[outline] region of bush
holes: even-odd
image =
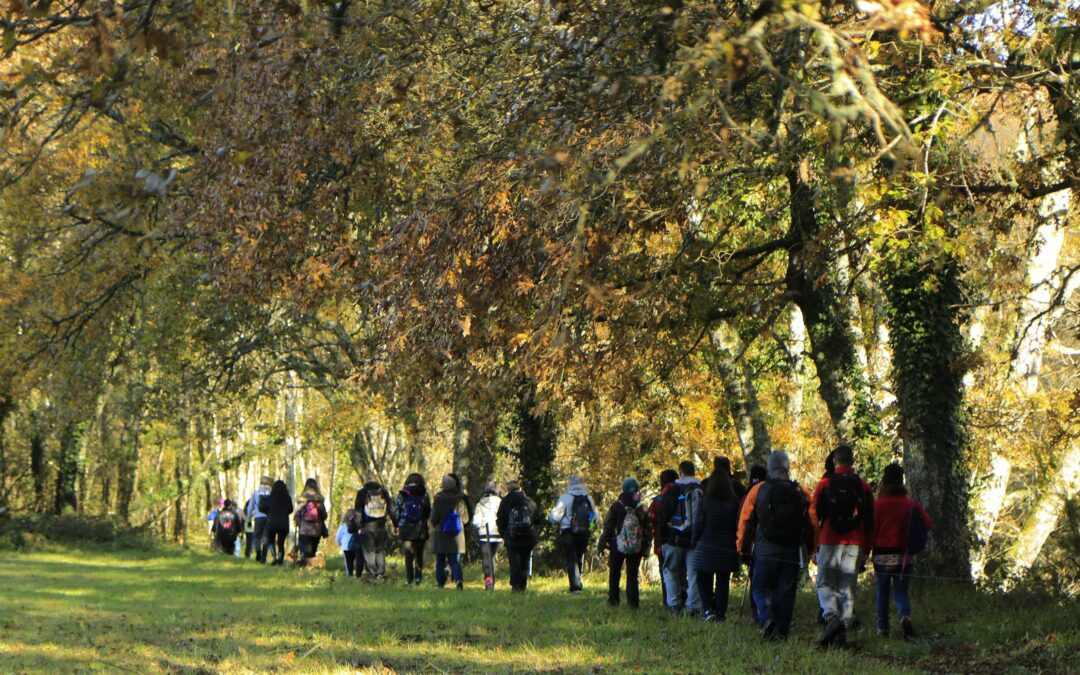
[[[50,544],[70,546],[99,546],[105,548],[147,549],[154,547],[154,538],[145,528],[132,528],[116,516],[91,516],[34,514],[13,516],[0,521],[0,549],[32,551],[44,549]]]

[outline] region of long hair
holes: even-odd
[[[722,501],[729,501],[735,498],[734,490],[731,481],[730,473],[721,466],[717,466],[707,481],[706,487],[704,491],[705,496]]]
[[[404,484],[405,486],[412,485],[417,485],[426,488],[426,483],[424,477],[420,474],[415,472],[408,475],[406,479]]]
[[[291,508],[292,499],[284,480],[277,480],[272,484],[270,495],[270,501],[273,506]]]

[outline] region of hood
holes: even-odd
[[[318,492],[309,488],[310,489],[305,489],[301,496],[301,501],[308,501],[323,502],[325,497]]]
[[[687,477],[682,477],[676,480],[674,484],[681,486],[696,484],[700,484],[702,482],[695,476],[685,476]]]
[[[443,490],[436,494],[435,499],[436,501],[447,502],[456,502],[463,499],[463,493],[459,490],[454,489],[452,490]]]
[[[271,485],[261,485],[257,491],[260,496],[269,495],[271,491]]]
[[[632,492],[623,492],[617,500],[629,509],[634,509],[641,503],[641,494],[637,491]]]
[[[588,492],[584,484],[576,484],[569,487],[566,494],[573,496],[588,496]]]
[[[380,483],[373,481],[365,483],[362,489],[368,490],[370,492],[376,492],[382,489],[382,487]]]
[[[414,495],[425,496],[427,493],[426,487],[418,484],[408,484],[399,492],[406,496]]]

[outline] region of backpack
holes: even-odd
[[[508,537],[515,540],[521,540],[531,537],[533,532],[532,512],[527,503],[522,503],[510,510],[508,517]]]
[[[623,521],[622,526],[616,536],[615,544],[618,551],[625,555],[636,555],[640,553],[642,548],[643,536],[641,521],[637,514],[636,509],[624,508],[626,512]]]
[[[456,508],[450,510],[444,518],[440,530],[442,534],[456,536],[462,532],[462,524],[460,516]]]
[[[237,530],[237,522],[238,518],[234,512],[230,510],[221,510],[218,515],[218,532],[221,534],[235,534]]]
[[[767,541],[781,546],[792,547],[799,545],[802,537],[806,507],[805,496],[795,481],[771,479],[758,492],[755,509],[763,536]],[[762,493],[768,491],[767,499],[762,500]]]
[[[928,541],[928,530],[925,522],[918,510],[917,506],[913,504],[910,508],[909,513],[909,522],[907,540],[905,549],[908,556],[913,556],[919,554],[926,548]]]
[[[384,519],[387,513],[387,503],[380,490],[370,490],[363,506],[363,511],[366,518],[371,520]]]
[[[690,534],[694,515],[697,510],[702,493],[700,483],[680,487],[676,512],[669,521],[668,528],[680,534]]]
[[[595,515],[590,499],[584,495],[578,495],[573,497],[573,499],[570,510],[570,531],[573,536],[588,536],[591,531],[592,525]]]
[[[413,525],[421,522],[423,518],[423,500],[420,495],[409,492],[405,492],[400,509],[400,514],[399,519],[400,523]]]
[[[320,522],[318,506],[315,501],[307,501],[304,505],[301,518],[304,522],[311,523],[315,523]]]
[[[865,497],[861,479],[853,473],[831,475],[825,494],[826,518],[833,529],[837,532],[843,534],[853,531],[862,521],[861,510]]]
[[[360,525],[356,516],[355,512],[350,515],[346,521],[346,529],[349,534],[356,534],[360,529]]]
[[[270,507],[271,503],[270,501],[270,497],[267,493],[267,495],[260,495],[258,499],[257,506],[258,511],[265,516],[269,516]]]

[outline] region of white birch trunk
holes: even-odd
[[[284,399],[283,416],[286,452],[286,482],[290,493],[295,499],[297,495],[297,461],[301,452],[301,440],[298,426],[302,413],[302,404],[297,386],[297,377],[295,372],[289,371],[284,386]]]
[[[802,311],[797,305],[791,304],[791,313],[789,321],[789,337],[787,346],[790,357],[790,375],[792,390],[788,397],[786,408],[795,430],[799,427],[804,407],[804,393],[806,382],[806,361],[805,357],[807,333]]]

